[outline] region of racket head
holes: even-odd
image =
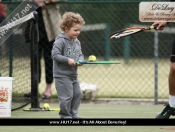
[[[59,111],[61,109],[59,108],[53,108],[52,110],[52,108],[47,111]]]
[[[130,27],[132,28],[128,28],[120,30],[119,30],[113,33],[109,36],[110,38],[111,39],[116,38],[120,38],[130,35],[137,33],[144,30],[144,28],[138,27]]]
[[[153,26],[147,27],[143,27],[135,26],[137,27],[132,27],[120,30],[117,31],[113,33],[109,36],[110,38],[111,39],[116,38],[120,38],[134,34],[142,31],[151,30],[157,28]]]

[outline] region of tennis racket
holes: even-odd
[[[36,109],[28,108],[24,108],[23,111],[59,111],[61,109],[59,108],[55,108],[51,109],[53,108],[49,109],[38,108]]]
[[[109,39],[117,38],[115,39],[125,37],[133,34],[145,31],[152,30],[158,28],[155,26],[151,26],[149,27],[132,27],[120,30],[117,31],[113,33],[109,36],[111,38]]]
[[[88,61],[84,61],[82,62],[78,62],[75,64],[120,64],[120,61],[94,61],[90,62]]]

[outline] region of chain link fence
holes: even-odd
[[[70,11],[75,12],[81,14],[85,21],[85,24],[83,28],[79,37],[82,47],[83,54],[85,55],[85,60],[87,60],[88,56],[93,55],[97,56],[97,60],[108,60],[113,61],[117,60],[121,61],[121,64],[115,65],[86,65],[79,67],[79,79],[80,83],[84,82],[89,84],[93,84],[99,87],[95,98],[105,98],[112,99],[110,98],[128,99],[153,100],[160,102],[168,98],[168,78],[170,63],[169,59],[171,52],[171,47],[173,42],[175,29],[171,23],[166,27],[164,31],[149,31],[119,39],[110,40],[109,35],[117,30],[123,29],[132,26],[142,26],[146,27],[151,25],[153,23],[143,22],[139,22],[139,1],[134,2],[130,1],[117,1],[112,2],[104,1],[95,1],[91,2],[87,1],[82,2],[76,1],[60,1],[52,3],[49,3],[45,6],[55,5],[59,9],[60,15]],[[41,81],[39,85],[39,91],[41,95],[44,91],[46,86],[45,79],[45,67],[44,58],[41,61],[42,70],[41,75]],[[52,93],[53,97],[57,97],[57,95],[54,82],[52,84]],[[10,5],[15,5],[13,1],[9,3],[6,3],[8,7]],[[55,15],[55,18],[58,18],[58,13],[51,12]],[[59,28],[59,24],[56,20],[55,23],[56,27]]]

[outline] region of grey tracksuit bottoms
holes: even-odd
[[[70,78],[62,78],[58,77],[60,78],[55,78],[56,89],[57,91],[59,101],[60,109],[59,114],[61,118],[79,118],[78,113],[78,109],[81,102],[82,97],[82,93],[80,87],[79,82],[77,78],[74,79]]]

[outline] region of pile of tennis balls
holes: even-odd
[[[88,58],[89,63],[90,62],[92,62],[96,61],[96,56],[92,55],[91,54]]]

